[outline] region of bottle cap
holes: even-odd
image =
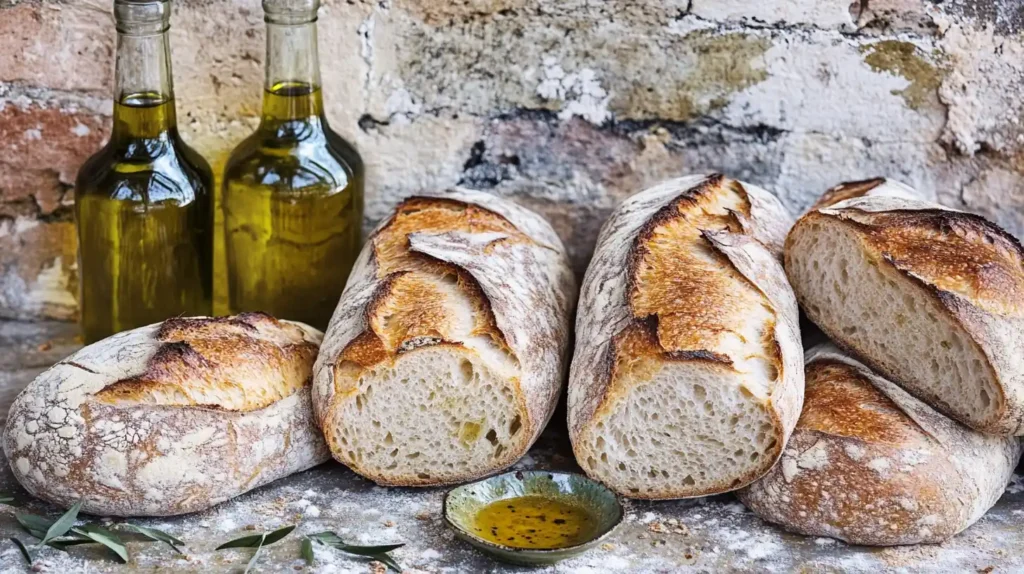
[[[124,34],[139,35],[153,34],[165,32],[169,27],[171,10],[169,0],[115,0],[114,11],[117,31]]]
[[[311,22],[316,20],[321,0],[263,0],[262,4],[266,21],[281,24],[294,24]]]

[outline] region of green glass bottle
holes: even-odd
[[[222,198],[229,307],[231,312],[264,311],[280,318],[299,320],[324,330],[333,312],[360,247],[363,206],[364,165],[355,149],[330,128],[324,114],[319,71],[316,22],[319,0],[263,0],[267,30],[267,58],[261,122],[257,130],[234,150],[225,167]]]
[[[75,182],[75,215],[79,244],[80,303],[81,323],[85,342],[93,342],[120,331],[157,322],[178,315],[210,315],[212,306],[212,262],[213,248],[212,173],[206,161],[183,142],[177,130],[168,41],[170,6],[168,0],[115,0],[115,16],[117,29],[116,82],[113,126],[109,142],[81,166]]]

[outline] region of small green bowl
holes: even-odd
[[[519,565],[545,565],[576,556],[595,546],[608,537],[621,522],[624,514],[622,505],[617,496],[603,485],[580,474],[548,471],[518,471],[500,475],[458,487],[448,492],[444,500],[444,518],[457,536],[498,560]],[[592,538],[577,545],[554,549],[525,548],[501,545],[482,538],[473,533],[472,525],[475,517],[482,508],[496,501],[516,498],[525,496],[539,496],[560,500],[589,511],[599,523]]]

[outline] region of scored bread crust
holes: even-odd
[[[311,371],[321,337],[319,331],[300,323],[278,320],[260,313],[246,313],[230,318],[178,318],[114,335],[82,349],[43,372],[22,391],[12,405],[4,434],[4,449],[16,479],[33,495],[65,507],[82,500],[84,513],[120,516],[165,516],[200,511],[272,481],[324,462],[330,457],[313,417],[310,393]]]
[[[336,459],[362,475],[383,485],[418,486],[456,483],[491,474],[511,465],[524,455],[546,425],[555,409],[566,370],[572,311],[576,298],[576,284],[565,249],[553,228],[540,216],[501,197],[461,187],[447,190],[423,192],[402,202],[374,231],[361,252],[330,323],[314,371],[314,407],[326,439]],[[389,469],[365,463],[340,435],[347,423],[342,411],[360,396],[363,377],[392,368],[405,358],[442,350],[452,356],[478,361],[511,387],[519,425],[512,444],[488,463],[434,474]],[[473,328],[468,332],[461,331],[450,302],[435,302],[438,279],[455,277],[455,289],[473,304]],[[437,415],[430,413],[395,413],[400,417]],[[488,346],[470,342],[470,338],[487,338]],[[427,452],[428,457],[443,458],[451,453]]]
[[[657,499],[693,497],[734,490],[766,473],[778,457],[799,415],[803,389],[802,351],[796,302],[778,259],[792,218],[774,196],[759,188],[715,174],[690,176],[671,180],[630,197],[615,210],[602,229],[582,287],[576,325],[577,341],[570,373],[568,405],[570,435],[577,460],[589,475],[606,483],[610,488],[630,497]],[[739,475],[718,477],[710,484],[689,486],[681,475],[672,486],[631,487],[596,463],[602,456],[593,445],[614,439],[602,425],[631,392],[652,380],[658,370],[668,365],[686,365],[696,372],[726,381],[741,380],[735,394],[749,394],[770,419],[771,444],[756,463]],[[746,379],[737,369],[746,359],[726,342],[739,322],[759,320],[743,317],[750,310],[766,309],[768,319],[751,327],[763,331],[757,350],[778,376],[771,378],[752,373]],[[687,265],[709,257],[712,266],[659,269],[646,259],[656,251],[663,253],[661,261]],[[661,446],[667,466],[674,450],[685,451],[691,446],[685,443]],[[679,405],[665,404],[659,408],[665,411]],[[675,238],[672,229],[686,238]]]
[[[808,352],[805,402],[802,415],[781,460],[766,476],[738,493],[739,499],[760,517],[801,535],[834,537],[852,544],[894,545],[942,542],[973,524],[997,501],[1004,491],[1021,454],[1021,442],[1015,437],[986,436],[955,423],[828,343]]]
[[[912,198],[913,189],[901,186],[901,193],[891,193],[890,182],[886,184],[809,212],[797,222],[786,241],[785,267],[803,310],[833,341],[941,412],[984,433],[1008,435],[1024,435],[1024,361],[1019,360],[1024,344],[1024,250],[1016,238],[981,217]],[[816,256],[792,245],[813,240],[816,232],[822,237],[839,232],[851,232],[868,261],[901,291],[917,293],[931,301],[944,318],[967,334],[969,345],[985,358],[983,367],[995,383],[992,412],[981,421],[951,406],[949,397],[940,396],[910,376],[902,375],[888,361],[858,344],[844,331],[858,326],[841,324],[827,305],[815,299],[799,273],[793,272],[800,260]],[[856,304],[856,285],[848,284],[838,286],[849,290],[848,297]]]
[[[862,197],[891,197],[918,200],[924,199],[918,191],[900,182],[884,178],[875,178],[873,179],[841,183],[825,192],[809,210],[815,210],[830,207],[844,200]]]

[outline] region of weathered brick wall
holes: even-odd
[[[828,186],[845,179],[887,175],[922,188],[946,204],[983,213],[1024,237],[1024,33],[1024,2],[1018,0],[504,0],[327,0],[321,14],[320,45],[326,98],[332,125],[357,145],[368,164],[368,226],[402,197],[418,189],[463,184],[511,197],[546,214],[569,245],[578,269],[584,269],[596,232],[609,210],[622,198],[660,179],[692,171],[721,170],[776,191],[795,213]],[[0,317],[74,317],[76,288],[70,188],[78,164],[100,145],[108,131],[114,35],[108,0],[0,0]],[[219,167],[227,152],[256,124],[262,79],[263,25],[258,0],[175,0],[172,41],[179,114],[183,134]]]

